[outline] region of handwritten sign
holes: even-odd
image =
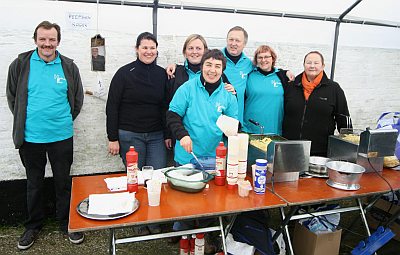
[[[69,28],[79,30],[84,30],[89,29],[91,25],[92,17],[90,14],[86,13],[68,12],[70,13],[66,13],[66,22]]]

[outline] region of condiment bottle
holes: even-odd
[[[189,242],[190,248],[189,255],[194,255],[195,253],[195,246],[196,234],[192,234],[191,237],[190,241]]]
[[[263,159],[257,159],[256,162],[255,175],[254,186],[254,190],[256,194],[263,194],[265,193],[266,185],[266,178],[267,164],[267,160]]]
[[[130,146],[130,150],[126,153],[126,157],[127,177],[127,190],[130,192],[138,192],[138,177],[137,177],[139,169],[137,164],[138,158],[138,153],[135,151],[134,146]]]
[[[221,186],[225,185],[226,169],[226,158],[227,148],[225,147],[223,142],[221,141],[216,149],[216,165],[215,170],[216,168],[215,184]]]
[[[196,233],[195,248],[195,255],[204,255],[205,247],[204,233],[198,233],[197,235]]]
[[[180,253],[178,254],[183,255],[189,255],[189,241],[187,236],[185,235],[181,237],[180,244]]]
[[[238,133],[239,142],[239,146],[238,175],[238,181],[243,180],[245,179],[247,171],[247,163],[248,151],[249,135],[244,133],[240,133],[239,135]]]
[[[228,139],[228,153],[227,162],[226,177],[228,185],[227,184],[228,189],[233,189],[236,187],[238,178],[238,169],[239,149],[239,140],[238,136],[229,136]]]

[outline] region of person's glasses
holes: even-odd
[[[257,56],[257,60],[261,60],[268,59],[272,58],[272,56]]]

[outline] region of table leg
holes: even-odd
[[[371,235],[368,224],[366,218],[366,217],[363,206],[362,207],[362,202],[360,198],[357,198],[357,202],[360,209],[361,217],[362,215],[362,220],[363,222],[368,235],[368,236],[372,236]]]
[[[218,217],[219,221],[220,229],[222,238],[223,248],[224,254],[227,255],[227,249],[225,236],[223,223],[222,218],[221,216]],[[228,231],[227,235],[229,233]]]
[[[362,207],[362,202],[360,198],[357,198],[357,202],[359,206],[362,218],[362,220],[366,229],[366,231],[369,237],[370,235],[371,237],[371,235],[368,224],[366,218],[366,217],[363,206]],[[375,255],[377,255],[376,251],[374,254]]]
[[[287,225],[288,225],[289,222],[291,217],[297,212],[298,208],[298,206],[294,206],[296,207],[292,208],[289,214],[285,219],[285,215],[284,210],[282,207],[279,208],[281,213],[281,215],[283,222],[283,229],[284,235],[286,238],[287,239],[286,242],[289,248],[290,254],[293,255],[294,255],[294,253]],[[275,242],[277,238],[280,235],[277,233],[276,232],[273,238],[273,242]],[[276,238],[275,236],[276,234]]]
[[[296,213],[299,207],[300,206],[295,206],[291,208],[288,215],[285,217],[284,211],[283,208],[279,208],[281,213],[282,223],[280,227],[278,228],[276,232],[272,238],[272,242],[274,243],[277,239],[280,234],[284,231],[284,227],[286,227],[289,222],[294,214]]]
[[[374,195],[370,203],[364,207],[364,211],[365,213],[369,211],[374,204],[380,199],[381,195],[376,195],[375,197]],[[348,229],[353,229],[354,225],[358,222],[359,218],[357,218],[353,220],[349,227],[346,228]],[[342,239],[344,239],[350,232],[345,229],[343,229],[342,232]]]
[[[109,246],[109,254],[112,255],[116,255],[116,249],[115,245],[116,247],[115,240],[115,233],[114,229],[110,229]]]
[[[233,214],[235,215],[229,216],[227,217],[231,217],[231,218],[225,229],[225,236],[226,238],[229,233],[231,229],[232,228],[237,216],[237,214]]]

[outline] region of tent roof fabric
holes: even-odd
[[[144,0],[140,1],[126,0],[99,0],[99,3],[110,4],[117,4],[150,7],[154,6],[155,1],[160,8],[165,8],[195,10],[228,12],[235,13],[242,13],[258,15],[279,16],[291,18],[305,18],[332,21],[336,21],[344,11],[358,1],[356,0],[327,1],[313,0],[283,0],[277,1],[239,0],[222,0],[216,1],[212,0],[170,1],[160,1]],[[400,1],[394,0],[377,1],[375,0],[361,0],[361,2],[351,11],[343,22],[370,25],[382,25],[400,28],[400,16],[397,12],[400,8]],[[81,2],[89,2],[96,3],[98,0],[81,0]]]

